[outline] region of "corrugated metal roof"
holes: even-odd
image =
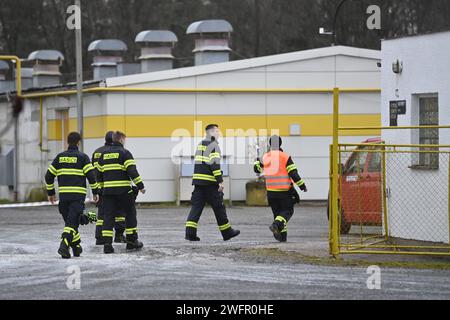
[[[139,74],[121,77],[110,78],[106,79],[106,86],[109,87],[133,85],[149,82],[195,76],[200,75],[224,72],[274,65],[298,61],[315,59],[325,57],[340,55],[370,59],[377,60],[381,60],[381,51],[351,47],[341,46],[334,46],[321,48],[268,56],[234,61],[207,65],[182,68],[164,71]]]

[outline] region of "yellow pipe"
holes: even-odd
[[[348,147],[355,147],[366,146],[381,147],[379,146],[388,147],[409,148],[417,148],[421,147],[430,148],[450,148],[450,145],[432,145],[422,144],[424,145],[418,144],[383,144],[374,144],[366,143],[368,144],[362,143],[355,144],[349,143],[340,143],[339,146]]]
[[[272,89],[257,88],[253,89],[227,88],[140,88],[118,87],[112,87],[108,88],[104,87],[97,87],[93,88],[89,88],[83,89],[83,93],[163,93],[294,93],[316,94],[323,93],[333,93],[333,89],[320,88],[316,89],[297,89],[293,88],[287,89],[280,89],[276,88]],[[60,90],[62,91],[57,91],[33,93],[23,95],[24,98],[30,98],[28,99],[36,98],[58,96],[73,95],[78,92],[75,90]],[[348,88],[346,89],[342,89],[343,92],[348,93],[378,93],[382,90],[373,88],[361,89],[356,89]]]
[[[382,172],[383,186],[382,197],[383,197],[382,201],[383,207],[383,215],[384,223],[385,239],[388,240],[389,238],[388,217],[387,195],[386,170],[386,153],[382,153],[382,160],[383,174]],[[383,143],[383,150],[386,151],[385,148],[386,148]]]
[[[412,245],[379,245],[379,241],[378,243],[363,245],[365,244],[355,244],[345,245],[345,247],[351,247],[349,248],[356,247],[362,247],[362,245],[367,248],[389,248],[410,249],[446,249],[450,247],[448,246],[430,246],[420,245],[416,246]]]
[[[404,255],[416,255],[437,256],[450,256],[450,251],[449,253],[443,252],[418,252],[398,251],[391,251],[361,250],[355,250],[347,251],[343,250],[339,252],[341,253],[339,254],[384,254],[399,255],[397,254]]]
[[[364,130],[387,130],[408,129],[450,129],[450,125],[446,126],[408,126],[388,127],[339,127],[340,132],[341,131]]]
[[[338,171],[338,148],[339,138],[338,134],[339,118],[339,96],[340,92],[339,88],[333,88],[333,139],[332,156],[333,161],[332,166],[332,208],[331,222],[332,228],[331,254],[336,257],[337,257],[339,253],[338,216],[338,178],[339,180]]]
[[[12,60],[16,62],[16,89],[17,95],[18,97],[22,97],[22,90],[21,71],[21,61],[19,57],[12,55],[0,55],[0,60]]]
[[[333,197],[332,199],[333,192],[329,191],[328,208],[328,218],[329,246],[330,254],[332,251],[332,245],[331,245],[333,241],[332,230],[332,209]],[[329,185],[332,186],[333,180],[333,162],[334,164],[333,157],[333,145],[329,145],[329,155],[330,159],[329,168]]]

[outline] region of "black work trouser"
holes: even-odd
[[[268,202],[272,210],[274,218],[274,223],[278,224],[279,228],[282,232],[281,233],[282,237],[287,238],[287,225],[289,221],[292,217],[294,212],[294,208],[295,202],[290,193],[286,191],[286,194],[280,193],[275,197],[268,196]]]
[[[104,221],[104,215],[103,202],[103,198],[101,195],[97,204],[98,211],[97,212],[97,219],[95,233],[95,238],[97,239],[101,239],[102,237],[102,232]],[[115,230],[116,235],[125,233],[126,224],[125,226],[125,216],[122,212],[118,212],[118,214],[115,218],[114,230]]]
[[[111,244],[113,239],[113,230],[118,211],[125,213],[126,237],[128,242],[132,242],[138,239],[137,228],[137,217],[135,205],[135,196],[131,193],[126,194],[112,195],[103,195],[102,204],[104,215],[104,220],[102,232],[102,235],[106,243]]]
[[[68,246],[74,246],[80,244],[81,238],[78,230],[80,222],[80,217],[83,212],[84,208],[84,199],[80,200],[60,201],[58,207],[59,211],[63,218],[65,223],[65,227],[62,236],[62,240],[65,241]]]
[[[223,200],[224,193],[218,191],[219,185],[214,185],[200,186],[196,185],[191,198],[192,207],[186,222],[186,234],[192,236],[196,236],[198,227],[198,223],[199,221],[206,203],[210,204],[214,212],[220,231],[224,237],[232,230],[231,225],[227,217],[226,210]]]

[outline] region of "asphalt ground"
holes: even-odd
[[[284,244],[276,242],[268,228],[271,222],[272,215],[269,208],[237,207],[227,209],[232,226],[242,231],[239,237],[228,242],[222,240],[210,208],[205,209],[199,228],[200,243],[191,243],[184,240],[184,223],[190,207],[166,207],[142,208],[138,209],[139,235],[145,246],[140,252],[127,253],[124,245],[115,245],[116,253],[112,255],[104,255],[101,247],[95,246],[94,225],[84,226],[80,229],[84,251],[82,257],[62,260],[57,253],[63,222],[55,207],[0,209],[0,299],[205,299],[209,300],[264,299],[450,299],[450,259],[429,260],[438,263],[438,268],[421,268],[420,261],[410,260],[415,263],[404,268],[400,263],[397,267],[386,266],[386,260],[378,261],[374,256],[358,257],[359,260],[336,260],[328,256],[328,235],[325,208],[321,206],[302,206],[296,208],[295,214],[289,225],[289,242]],[[367,268],[371,264],[380,265],[379,289],[369,289],[367,284],[369,276]],[[76,285],[79,278],[80,290]]]

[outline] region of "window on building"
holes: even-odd
[[[439,126],[439,116],[438,97],[421,97],[419,100],[419,126]],[[435,153],[431,152],[429,153],[423,152],[425,153],[420,153],[417,166],[426,169],[439,169],[439,153]],[[428,145],[439,145],[439,129],[419,129],[419,144]],[[425,147],[419,149],[422,150],[438,151],[440,149],[436,148]]]

